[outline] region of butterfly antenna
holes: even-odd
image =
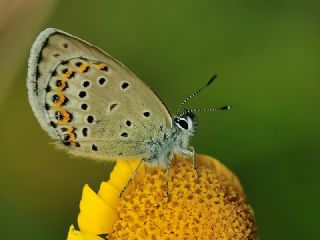
[[[219,111],[230,110],[231,108],[231,106],[227,105],[225,106],[224,106],[217,108],[206,108],[190,109],[186,110],[186,112],[212,112]]]
[[[207,83],[207,84],[202,87],[192,94],[182,101],[179,107],[178,106],[177,114],[179,114],[183,106],[191,99],[200,93],[204,90],[216,79],[217,75],[216,73],[215,75],[213,75]]]

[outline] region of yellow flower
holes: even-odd
[[[160,169],[149,169],[142,166],[122,198],[118,196],[138,163],[139,159],[127,161],[123,160],[118,161],[107,182],[102,182],[97,195],[88,185],[84,186],[78,219],[79,232],[71,225],[67,240],[101,240],[105,239],[138,240],[201,239],[257,239],[256,229],[253,211],[245,201],[245,194],[237,177],[220,162],[210,157],[202,155],[196,155],[199,176],[197,176],[190,160],[175,158],[172,165],[169,184],[169,201],[166,195],[165,186],[165,173]]]

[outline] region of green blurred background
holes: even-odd
[[[1,129],[0,152],[0,239],[65,239],[70,224],[75,223],[83,184],[88,183],[96,190],[99,182],[106,179],[113,163],[99,163],[84,159],[78,159],[54,148],[51,140],[39,126],[29,106],[25,83],[28,53],[33,40],[40,30],[50,26],[69,32],[100,47],[122,62],[153,88],[173,113],[181,100],[208,80],[213,73],[219,73],[219,78],[209,90],[192,101],[191,106],[201,107],[231,104],[234,108],[228,113],[198,113],[199,127],[192,143],[197,152],[209,154],[219,159],[237,174],[245,188],[249,202],[254,208],[261,239],[319,239],[320,155],[319,151],[320,25],[320,2],[315,0],[295,1],[289,0],[275,1],[251,0],[209,1],[171,0],[155,1],[140,0],[134,1],[94,1],[72,0],[67,1],[13,0],[0,0],[0,54],[1,58],[0,119]]]

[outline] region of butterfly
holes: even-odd
[[[32,46],[28,63],[28,69],[27,84],[29,101],[34,114],[42,127],[58,144],[62,148],[73,154],[102,160],[113,159],[123,159],[142,158],[131,178],[131,181],[142,162],[149,166],[156,166],[167,170],[169,175],[171,161],[174,154],[194,158],[194,150],[189,145],[189,139],[195,133],[196,122],[195,111],[213,111],[230,109],[229,105],[220,108],[198,109],[183,109],[185,103],[198,94],[211,84],[216,77],[215,74],[208,83],[182,102],[176,114],[172,117],[160,98],[141,80],[125,66],[104,51],[85,41],[60,30],[52,28],[47,28],[38,35]]]

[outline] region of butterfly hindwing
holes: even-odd
[[[65,148],[76,154],[106,159],[111,158],[141,156],[148,156],[148,140],[159,137],[165,129],[171,127],[172,121],[169,113],[161,101],[150,88],[122,64],[103,51],[88,43],[59,30],[49,28],[40,33],[34,43],[30,53],[27,84],[29,93],[29,100],[33,110],[42,128],[46,131]]]

